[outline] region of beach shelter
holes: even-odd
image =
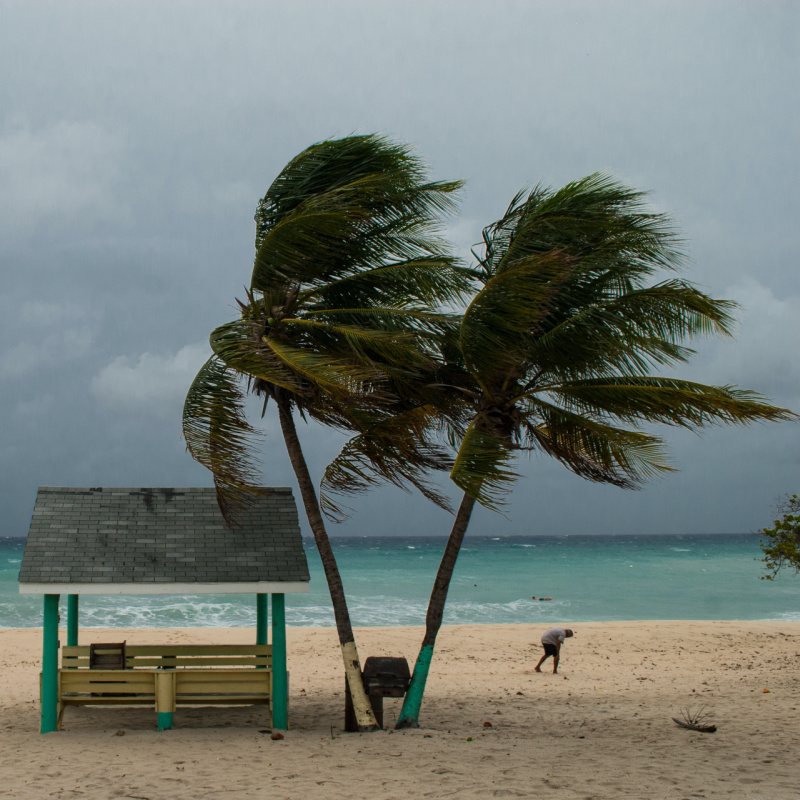
[[[41,724],[42,734],[57,729],[60,678],[59,597],[67,594],[67,646],[78,646],[80,595],[146,595],[251,594],[256,598],[256,645],[271,645],[271,699],[273,727],[288,727],[288,685],[286,661],[285,594],[308,592],[309,572],[301,537],[296,506],[290,488],[266,488],[243,513],[233,529],[227,527],[221,515],[213,488],[87,488],[39,487],[19,577],[20,593],[44,595]],[[160,729],[172,727],[172,712],[158,713]],[[272,608],[271,642],[268,634],[269,600]]]

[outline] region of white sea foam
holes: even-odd
[[[777,615],[774,619],[777,621],[796,622],[800,621],[800,611],[798,612],[784,612]]]

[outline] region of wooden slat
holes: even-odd
[[[155,695],[151,693],[147,695],[139,694],[133,696],[121,697],[79,695],[69,695],[62,694],[60,698],[61,705],[87,705],[96,706],[139,705],[154,706],[155,700]]]
[[[187,694],[212,694],[216,695],[229,694],[241,694],[250,692],[269,693],[269,687],[266,681],[259,683],[240,681],[221,681],[208,678],[204,680],[199,680],[188,683],[176,682],[176,694],[180,695]]]
[[[155,670],[61,670],[62,674],[62,679],[66,682],[87,682],[106,679],[127,682],[153,682],[153,677]]]
[[[262,704],[266,705],[270,704],[270,697],[266,694],[220,695],[212,695],[205,694],[201,695],[176,695],[176,703],[180,705],[212,706],[217,705],[235,704],[242,705],[258,705]]]
[[[63,670],[61,677],[62,691],[76,691],[75,687],[103,685],[123,685],[127,687],[152,687],[155,683],[155,677],[153,672],[138,671],[104,670]]]
[[[194,667],[217,666],[271,667],[273,659],[269,656],[225,656],[221,657],[199,656],[190,658],[182,657],[171,658],[167,656],[161,657],[138,657],[134,660],[128,659],[128,668],[161,667]]]
[[[201,678],[206,675],[219,679],[226,677],[233,679],[249,680],[255,682],[259,682],[267,678],[270,673],[266,671],[250,669],[235,669],[203,669],[180,671],[176,671],[177,679],[184,681],[190,681],[197,677]]]
[[[240,644],[172,644],[167,643],[155,645],[127,645],[128,654],[143,655],[155,655],[165,652],[174,652],[184,654],[196,654],[200,655],[218,653],[223,653],[239,655],[250,654],[269,654],[272,650],[272,645]],[[63,654],[89,656],[89,645],[66,645],[61,648]]]
[[[84,669],[89,667],[89,646],[65,646],[61,648],[61,664],[62,668],[69,668],[74,669],[83,667]]]
[[[182,657],[177,658],[159,657],[140,657],[127,659],[127,669],[170,667],[184,668],[199,667],[235,667],[253,667],[272,668],[272,656],[244,656],[222,657],[199,656],[190,658]],[[62,658],[62,668],[79,669],[85,669],[89,667],[89,658]]]
[[[127,648],[127,668],[178,667],[234,666],[270,668],[272,664],[272,647],[268,645],[133,645]],[[89,666],[89,646],[67,646],[62,648],[62,668],[81,669]]]
[[[69,668],[73,669],[84,668],[89,668],[89,658],[78,658],[76,659],[70,658],[68,659],[62,659],[62,668]]]
[[[251,685],[269,685],[270,675],[269,671],[241,670],[221,670],[183,671],[175,671],[176,687],[191,686],[197,684],[212,683]]]
[[[161,645],[130,645],[127,649],[128,656],[157,656],[166,654],[183,656],[224,655],[272,655],[272,645],[179,645],[163,644]]]

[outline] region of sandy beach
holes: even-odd
[[[217,798],[441,798],[715,798],[782,800],[800,797],[800,622],[650,622],[575,623],[576,637],[565,642],[558,676],[547,661],[543,674],[534,673],[542,626],[455,626],[443,628],[418,730],[343,734],[343,678],[333,629],[294,628],[288,630],[291,728],[282,740],[271,740],[264,708],[178,709],[174,731],[156,732],[154,712],[145,709],[68,708],[62,733],[38,734],[41,631],[0,628],[0,798],[146,798],[150,800]],[[130,643],[250,642],[254,633],[247,629],[118,630],[82,630],[81,642],[126,640]],[[357,632],[360,655],[403,655],[412,663],[422,632],[412,628],[368,628]],[[677,727],[671,717],[704,707],[717,733],[697,733]],[[385,700],[385,721],[389,728],[399,710],[399,700]]]

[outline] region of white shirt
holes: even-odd
[[[564,642],[566,637],[566,633],[565,629],[558,627],[553,627],[544,633],[541,639],[542,644],[548,644],[557,645]]]

